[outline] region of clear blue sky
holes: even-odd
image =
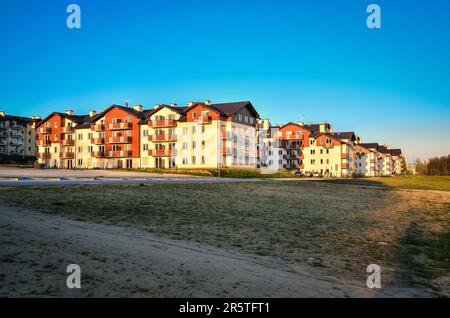
[[[340,131],[354,130],[368,142],[380,142],[403,148],[409,159],[450,153],[450,2],[446,0],[408,1],[318,0],[314,1],[176,0],[153,1],[147,0],[1,0],[0,6],[0,109],[12,114],[45,116],[52,111],[63,111],[70,106],[77,113],[85,113],[92,109],[100,110],[114,103],[123,104],[125,100],[148,107],[158,103],[185,103],[191,100],[220,102],[250,100],[263,117],[269,117],[275,123],[300,120],[303,115],[306,122],[328,120]],[[366,27],[366,6],[371,3],[380,4],[382,11],[382,30],[371,30]],[[82,12],[82,30],[71,30],[66,27],[66,7],[71,3],[80,4]]]

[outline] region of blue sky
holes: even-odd
[[[141,0],[1,0],[0,6],[0,109],[12,114],[44,116],[52,111],[63,111],[69,107],[77,113],[85,113],[92,109],[100,110],[114,103],[123,104],[125,100],[148,107],[161,103],[211,100],[215,102],[251,100],[262,117],[269,117],[275,123],[301,120],[316,122],[328,119],[340,131],[354,130],[368,142],[386,143],[403,149],[409,159],[450,153],[450,2],[445,0],[420,1],[376,1],[350,0],[342,1],[320,0],[315,1],[175,0],[155,1]],[[66,7],[71,3],[80,4],[82,12],[82,29],[72,31],[66,27]],[[382,30],[369,30],[366,25],[366,6],[371,3],[379,4],[382,11]]]

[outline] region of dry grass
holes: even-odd
[[[424,263],[430,261],[437,277],[450,274],[440,254],[440,262],[432,262],[427,244],[418,245],[414,239],[420,234],[420,240],[428,241],[448,230],[450,223],[450,193],[436,193],[395,191],[370,187],[313,182],[301,182],[264,181],[256,183],[234,184],[186,184],[131,186],[87,186],[12,188],[0,189],[3,205],[27,207],[86,221],[113,224],[130,225],[173,238],[200,242],[219,247],[235,249],[256,254],[280,258],[293,264],[310,264],[336,276],[364,279],[366,265],[376,263],[387,269],[386,273],[395,282],[401,284],[432,284],[427,281],[430,277],[422,275]],[[415,250],[412,261],[411,249]],[[443,246],[438,244],[438,251]]]

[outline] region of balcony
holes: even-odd
[[[75,154],[72,152],[64,152],[60,153],[60,158],[63,159],[73,159],[75,158]]]
[[[284,139],[287,140],[302,140],[304,139],[303,135],[289,134],[291,135],[286,135]]]
[[[213,117],[209,116],[204,115],[194,119],[194,121],[198,124],[211,124],[212,122],[212,118]]]
[[[74,129],[75,131],[74,127],[68,126],[64,126],[66,127],[62,127],[62,133],[74,133]]]
[[[36,155],[38,155],[37,157],[41,159],[47,160],[51,159],[51,153],[39,153]]]
[[[132,125],[132,123],[127,122],[124,122],[120,123],[111,123],[108,125],[108,129],[111,130],[118,130],[131,129]]]
[[[65,139],[67,140],[62,140],[62,145],[65,146],[74,146],[74,140],[70,139]]]
[[[45,147],[49,147],[51,145],[51,141],[49,140],[41,140],[37,142],[38,146]]]
[[[172,127],[176,127],[177,125],[177,121],[172,119],[164,119],[162,120],[154,120],[148,121],[148,126],[151,127],[157,128]]]
[[[167,134],[161,134],[159,135],[149,135],[148,137],[148,141],[155,142],[175,142],[177,139],[175,135]]]
[[[175,153],[174,149],[151,149],[153,150],[148,150],[148,154],[149,156],[160,157],[170,157],[175,155]]]
[[[113,137],[109,137],[108,139],[108,142],[114,144],[124,144],[131,143],[132,141],[132,137],[130,136],[117,136]]]
[[[341,154],[341,159],[347,159],[347,154]]]
[[[51,127],[42,127],[40,128],[39,128],[38,132],[42,134],[50,134],[52,131]]]
[[[222,140],[226,140],[227,138],[227,131],[225,130],[221,130],[220,132],[220,136]]]
[[[10,126],[10,129],[17,130],[21,130],[23,127],[19,125],[12,125],[14,126]]]
[[[342,169],[348,169],[348,163],[343,163],[342,165]]]
[[[329,149],[333,148],[335,146],[331,143],[325,143],[323,146],[324,148]]]
[[[220,149],[220,153],[223,155],[227,155],[228,151],[227,147],[221,147]]]
[[[105,153],[100,151],[93,151],[95,152],[91,152],[90,154],[92,158],[103,158],[105,157]]]
[[[132,155],[132,151],[130,150],[120,150],[116,151],[109,151],[108,156],[108,157],[115,158],[126,157],[130,157]]]
[[[105,130],[105,126],[101,124],[95,124],[91,125],[91,130],[98,132],[101,132]]]
[[[104,144],[104,138],[91,138],[91,144],[100,145]]]

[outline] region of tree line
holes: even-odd
[[[416,173],[420,174],[429,175],[450,175],[450,155],[446,156],[436,157],[430,159],[427,161],[423,162],[418,158],[415,162]]]

